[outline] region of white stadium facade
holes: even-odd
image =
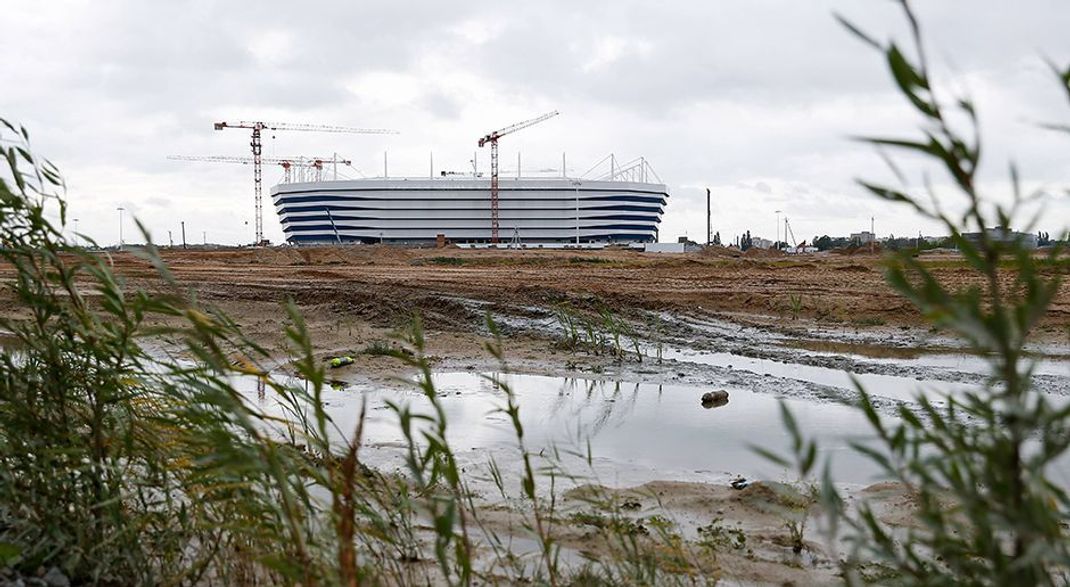
[[[271,195],[287,241],[292,244],[343,243],[376,243],[417,244],[433,243],[442,235],[447,241],[458,244],[479,245],[491,242],[490,178],[469,176],[433,178],[377,178],[288,183],[273,186]],[[519,243],[527,246],[656,242],[659,224],[668,199],[666,185],[619,177],[596,180],[564,178],[501,178],[499,190],[499,240],[503,243]]]

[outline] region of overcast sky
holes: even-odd
[[[30,127],[36,151],[52,159],[67,176],[70,207],[81,231],[105,244],[117,241],[119,205],[137,214],[160,243],[185,220],[189,240],[235,243],[252,241],[252,169],[244,166],[168,161],[169,154],[249,155],[245,131],[212,131],[216,120],[272,120],[397,129],[399,136],[280,133],[266,139],[266,155],[344,155],[368,177],[383,173],[383,151],[388,151],[390,175],[426,176],[430,151],[437,169],[468,170],[478,136],[556,108],[562,116],[502,140],[503,168],[514,170],[517,150],[526,169],[559,168],[565,151],[570,174],[579,175],[611,151],[621,159],[646,156],[672,193],[661,231],[662,241],[686,234],[699,241],[705,234],[705,187],[713,189],[713,226],[727,239],[749,228],[754,235],[773,236],[776,210],[784,210],[798,239],[866,230],[875,215],[878,235],[939,233],[904,210],[879,203],[855,186],[855,178],[887,178],[881,158],[849,136],[871,134],[910,135],[915,124],[877,54],[846,32],[832,16],[839,12],[879,39],[903,37],[903,18],[890,0],[773,0],[462,2],[193,2],[0,0],[0,115]],[[1070,122],[1070,107],[1043,60],[1070,63],[1070,3],[1065,0],[945,0],[917,2],[932,55],[949,88],[972,96],[978,104],[985,138],[985,187],[995,198],[1007,194],[1006,168],[1013,158],[1029,186],[1065,193],[1070,138],[1036,128],[1040,122]],[[1055,232],[1070,224],[1070,205],[1063,195],[1050,197],[1039,228]],[[265,206],[265,235],[277,242],[283,237],[272,206]],[[270,166],[264,173],[269,185],[281,179],[281,170]],[[484,169],[488,152],[477,153]]]

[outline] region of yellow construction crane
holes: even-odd
[[[558,115],[559,111],[553,111],[535,118],[512,125],[490,133],[479,139],[478,146],[482,147],[489,143],[491,147],[491,186],[490,190],[491,206],[491,243],[496,245],[499,241],[499,178],[498,155],[498,140],[502,137],[547,120]]]
[[[238,122],[218,122],[213,124],[216,131],[231,128],[252,130],[251,143],[254,172],[255,222],[256,245],[264,244],[263,233],[262,210],[262,153],[261,132],[265,130],[278,131],[295,131],[360,134],[398,134],[397,131],[382,129],[372,129],[327,125],[321,125],[298,123],[266,122],[254,121],[242,121]]]

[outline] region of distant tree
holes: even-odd
[[[715,233],[713,239],[712,244],[720,246],[722,244],[720,238],[719,231]]]
[[[751,236],[750,231],[748,229],[741,239],[740,249],[745,251],[753,247],[753,240]]]

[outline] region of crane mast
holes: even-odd
[[[796,239],[790,225],[787,216],[784,220],[785,228],[785,242],[788,235],[790,234],[792,241],[792,246],[797,253],[801,247],[805,246],[806,242],[804,241],[800,243]]]
[[[254,196],[256,245],[264,245],[263,232],[262,207],[262,149],[261,134],[263,130],[279,131],[296,131],[338,133],[365,134],[399,134],[395,131],[384,129],[373,129],[359,128],[331,125],[320,125],[301,123],[269,122],[253,121],[225,122],[218,122],[213,125],[215,130],[222,130],[230,128],[251,130],[251,139],[252,159],[254,178]]]
[[[537,124],[558,115],[559,111],[553,111],[535,118],[514,124],[490,133],[479,139],[478,146],[483,147],[489,143],[491,151],[491,180],[490,193],[491,215],[491,243],[495,245],[499,243],[499,177],[498,154],[498,140],[502,137]]]

